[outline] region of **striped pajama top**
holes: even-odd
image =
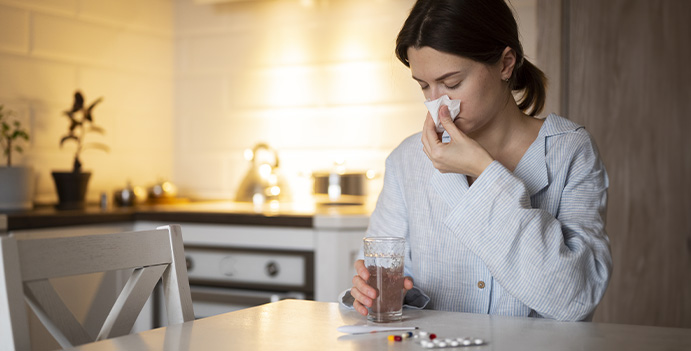
[[[415,287],[406,297],[406,305],[442,310],[503,315],[543,317],[561,320],[582,320],[590,318],[606,289],[612,269],[612,259],[605,227],[608,177],[593,140],[585,128],[552,113],[545,120],[536,139],[528,149],[512,173],[495,160],[469,187],[465,174],[439,173],[423,151],[420,133],[407,138],[387,157],[384,184],[367,231],[367,236],[405,236],[406,242],[405,272],[413,278]]]

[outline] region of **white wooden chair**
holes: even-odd
[[[11,235],[0,236],[0,350],[30,350],[30,341],[25,301],[46,328],[63,348],[128,334],[146,301],[161,277],[169,325],[193,320],[194,316],[185,261],[181,230],[178,225],[169,225],[152,230],[122,233],[34,239],[22,239]],[[133,272],[113,306],[97,336],[90,336],[60,298],[48,279],[68,276],[133,268]]]

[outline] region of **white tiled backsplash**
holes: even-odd
[[[32,139],[19,162],[33,165],[40,175],[37,200],[54,201],[55,193],[49,171],[70,168],[74,144],[66,144],[61,151],[57,144],[67,129],[67,120],[60,112],[70,107],[74,90],[81,89],[89,102],[103,95],[105,101],[94,110],[95,121],[107,130],[106,136],[88,135],[87,140],[106,142],[111,148],[110,154],[88,149],[82,156],[85,167],[93,172],[89,197],[95,200],[102,191],[109,193],[129,181],[146,186],[163,177],[177,183],[181,195],[194,198],[231,199],[249,165],[243,158],[243,150],[263,141],[278,149],[283,173],[293,182],[294,192],[309,191],[306,172],[330,167],[335,160],[344,160],[350,169],[383,171],[385,157],[403,138],[420,130],[425,113],[422,94],[408,71],[393,55],[394,40],[414,0],[254,0],[207,5],[196,4],[191,0],[16,0],[0,0],[0,103],[12,109],[30,129]],[[536,0],[512,1],[519,16],[523,42],[527,57],[536,57]]]

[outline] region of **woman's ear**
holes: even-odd
[[[511,78],[514,69],[517,61],[515,50],[507,46],[504,50],[500,61],[501,67],[500,65],[501,71],[501,79],[504,80]]]

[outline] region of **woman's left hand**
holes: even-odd
[[[466,135],[453,123],[447,106],[441,106],[439,113],[441,123],[449,135],[451,139],[449,143],[442,143],[440,136],[436,131],[435,124],[428,112],[423,128],[422,136],[423,150],[432,162],[434,167],[442,173],[458,173],[477,178],[494,159],[481,145],[471,138]]]

